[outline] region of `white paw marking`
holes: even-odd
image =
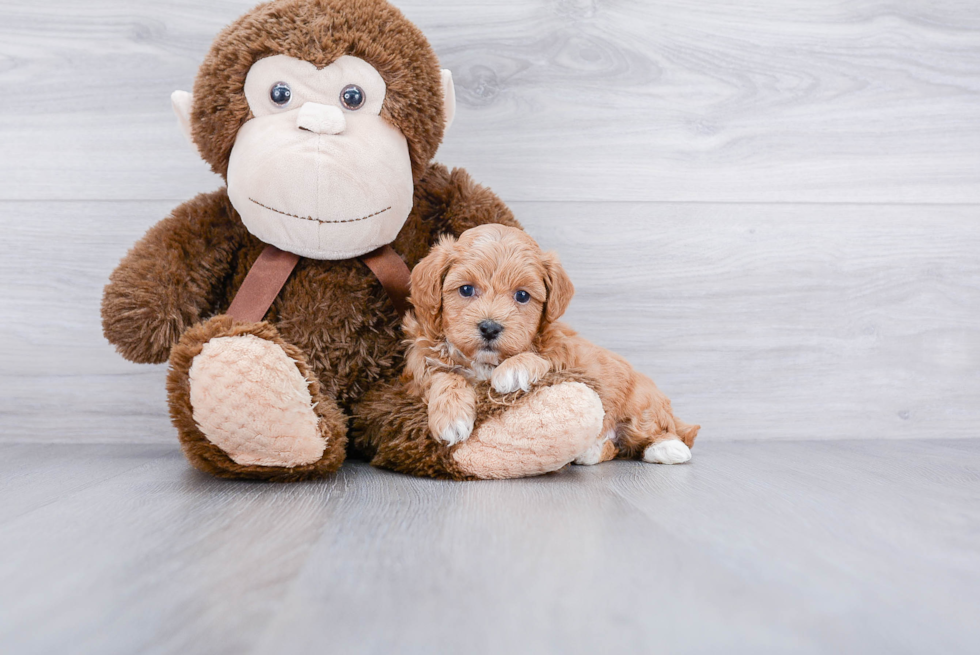
[[[474,420],[466,418],[458,418],[446,427],[439,436],[440,440],[451,446],[464,441],[471,435],[474,427]]]
[[[575,465],[595,465],[599,464],[604,448],[606,442],[612,440],[615,435],[615,430],[609,430],[601,436],[598,441],[594,444],[584,453],[574,460]]]
[[[574,460],[574,463],[578,465],[595,465],[599,463],[602,453],[604,444],[604,440],[601,440],[593,445],[584,453]]]
[[[520,389],[526,392],[530,389],[530,373],[525,369],[509,367],[503,370],[499,369],[494,373],[492,380],[492,384],[495,391],[501,394],[506,394],[514,392]]]
[[[677,464],[686,462],[690,460],[692,455],[690,449],[682,441],[675,439],[671,439],[652,444],[644,450],[643,460],[650,463],[669,464]]]

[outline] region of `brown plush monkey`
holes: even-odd
[[[136,362],[170,362],[168,388],[170,409],[184,452],[195,467],[218,476],[288,481],[317,477],[337,469],[347,455],[349,427],[354,430],[350,448],[378,465],[416,474],[460,479],[517,477],[557,470],[587,450],[599,436],[603,410],[597,395],[571,373],[555,373],[526,395],[498,399],[487,389],[471,436],[451,446],[428,435],[425,408],[402,391],[397,381],[404,351],[397,310],[378,278],[360,257],[390,247],[411,266],[420,260],[442,233],[456,234],[481,223],[517,224],[507,206],[466,174],[431,162],[455,108],[451,74],[439,70],[437,59],[420,31],[384,0],[277,0],[250,11],[219,34],[200,70],[192,95],[177,91],[172,99],[181,123],[203,157],[228,186],[185,203],[149,231],[112,273],[102,304],[104,334],[126,358]],[[229,307],[256,262],[271,252],[291,258],[280,292],[249,281],[246,291],[270,294],[251,321]]]

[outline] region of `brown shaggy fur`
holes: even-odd
[[[452,455],[457,446],[448,446],[429,435],[427,408],[405,381],[397,380],[377,386],[367,393],[357,409],[352,430],[352,439],[357,450],[370,457],[372,465],[400,472],[429,477],[460,480],[478,479],[461,470]],[[476,386],[476,416],[478,425],[523,401],[529,394],[521,393],[497,394],[486,382]],[[577,370],[550,371],[529,389],[531,393],[538,389],[565,382],[581,382],[591,387],[595,387],[595,380]]]
[[[543,253],[533,239],[521,230],[501,225],[483,225],[466,231],[458,239],[446,236],[412,272],[412,301],[415,313],[405,318],[405,329],[411,338],[404,377],[410,391],[428,402],[432,433],[468,412],[467,398],[439,383],[450,375],[462,385],[489,379],[494,384],[520,372],[533,384],[551,371],[580,370],[593,377],[606,414],[602,433],[613,435],[614,448],[606,448],[604,457],[642,458],[646,446],[669,439],[678,439],[691,447],[700,426],[686,424],[673,415],[670,401],[649,378],[635,371],[623,357],[588,342],[559,321],[575,291],[555,253]],[[489,342],[481,333],[478,325],[490,319],[503,329]],[[464,297],[462,287],[469,287]]]

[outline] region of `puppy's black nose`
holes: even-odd
[[[485,341],[489,342],[494,340],[504,329],[504,326],[492,320],[486,319],[477,324],[480,332]]]

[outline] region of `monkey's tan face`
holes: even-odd
[[[393,241],[409,215],[413,202],[413,178],[407,141],[400,131],[380,116],[386,92],[386,83],[374,67],[360,58],[345,55],[323,69],[283,54],[256,61],[246,77],[245,94],[253,117],[240,128],[229,162],[227,177],[229,198],[250,232],[263,241],[304,257],[333,260],[356,257]]]

